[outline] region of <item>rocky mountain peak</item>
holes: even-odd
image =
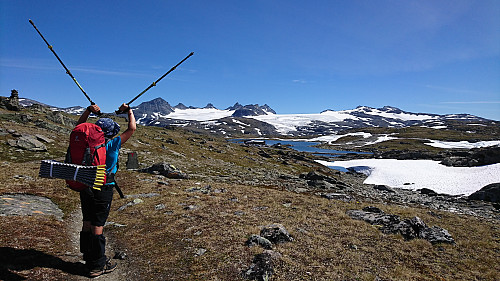
[[[276,114],[276,113],[269,105],[265,104],[262,107],[261,105],[261,109],[262,109],[268,113]]]
[[[135,116],[139,118],[146,120],[156,119],[160,116],[170,114],[168,113],[174,112],[174,108],[165,100],[159,97],[154,99],[150,101],[144,102],[133,108]]]
[[[173,107],[176,109],[180,109],[182,110],[187,109],[189,108],[182,103],[179,103],[175,106]]]
[[[208,103],[204,108],[205,109],[217,109],[212,103]]]
[[[225,109],[228,110],[235,110],[239,109],[243,107],[244,106],[237,102],[232,106]]]
[[[232,116],[234,117],[253,116],[263,115],[267,115],[267,112],[271,112],[272,110],[274,113],[274,109],[273,111],[269,106],[267,110],[262,109],[264,108],[262,107],[257,104],[252,104],[254,105],[246,105],[236,109]]]

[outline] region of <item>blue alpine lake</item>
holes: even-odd
[[[344,154],[373,154],[369,152],[362,152],[348,151],[328,149],[320,148],[314,146],[320,144],[320,142],[299,141],[287,140],[281,140],[259,139],[233,139],[232,141],[239,143],[250,142],[257,143],[262,142],[266,145],[270,146],[279,144],[283,145],[288,146],[293,149],[300,152],[307,152],[315,155],[328,157],[332,161],[336,160],[333,158],[340,156]],[[332,169],[337,170],[345,172],[349,171],[345,168],[340,166],[327,166]]]
[[[240,143],[249,142],[257,142],[262,141],[266,143],[264,144],[270,146],[278,144],[288,146],[293,149],[300,152],[306,152],[311,153],[315,155],[323,156],[331,158],[337,157],[344,154],[373,154],[369,152],[362,152],[348,151],[338,150],[319,148],[313,146],[320,144],[320,142],[299,141],[287,140],[281,140],[259,139],[233,139],[232,141]]]

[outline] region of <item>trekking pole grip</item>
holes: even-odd
[[[122,111],[122,109],[121,111],[119,107],[119,109],[115,111],[115,115],[116,114],[118,115],[123,114],[129,111],[130,109],[130,105],[129,107],[127,103],[128,108],[127,106],[127,109]]]
[[[102,114],[102,112],[100,110],[94,113],[95,112],[91,112],[93,111],[91,110],[90,109],[91,106],[87,107],[88,110],[92,113],[93,113],[98,116],[101,116]],[[94,103],[92,100],[91,105],[95,105],[95,101]]]

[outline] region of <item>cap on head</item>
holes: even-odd
[[[118,124],[111,119],[109,118],[102,118],[96,121],[98,122],[94,123],[99,126],[103,130],[105,137],[110,138],[114,137],[115,135],[119,133],[120,129],[120,128],[119,124]]]

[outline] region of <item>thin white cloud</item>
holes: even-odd
[[[425,85],[426,88],[444,91],[449,92],[459,93],[470,94],[490,94],[488,93],[472,90],[466,89],[462,89],[447,87],[432,85]]]
[[[451,101],[449,102],[440,102],[443,104],[500,104],[500,101]]]
[[[55,66],[52,64],[50,65],[44,61],[34,60],[28,61],[24,60],[0,59],[0,67],[5,68],[12,68],[32,70],[46,70],[53,71],[62,70],[64,71],[62,66]],[[150,76],[143,73],[123,71],[116,71],[112,70],[100,69],[88,67],[73,67],[68,69],[72,72],[76,71],[104,75],[127,76]]]
[[[83,72],[97,74],[111,75],[122,76],[150,76],[142,73],[133,72],[119,71],[107,70],[91,68],[83,67],[77,67],[72,69],[78,71]]]

